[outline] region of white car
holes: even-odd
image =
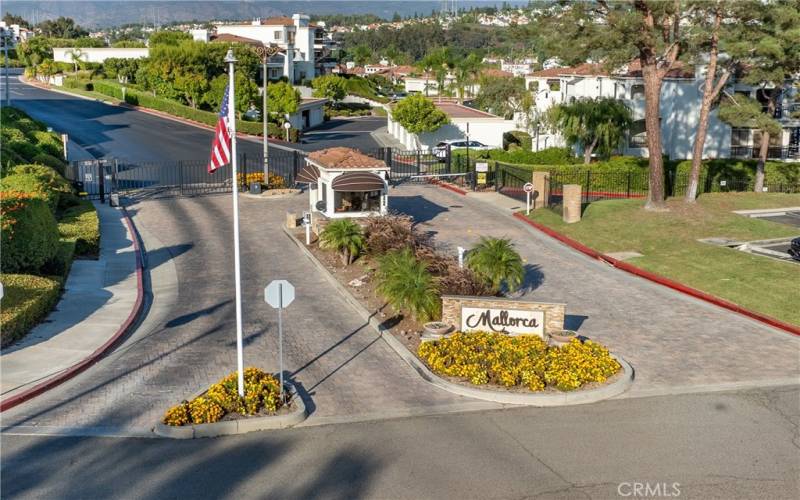
[[[457,139],[453,140],[448,140],[440,142],[435,146],[432,149],[433,154],[438,158],[443,159],[447,157],[448,145],[451,150],[455,149],[468,148],[474,150],[489,150],[493,148],[482,143],[474,140],[467,141],[466,139]]]

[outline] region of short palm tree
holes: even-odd
[[[377,276],[378,289],[395,309],[404,309],[412,313],[418,321],[428,321],[438,316],[440,309],[440,300],[437,288],[433,277],[427,270],[424,262],[417,260],[410,248],[389,252],[381,257],[378,262]]]
[[[349,265],[356,258],[364,247],[365,243],[365,239],[362,228],[356,223],[349,219],[338,219],[328,224],[320,234],[320,247],[335,250],[341,254],[343,265]]]
[[[515,249],[509,239],[482,237],[478,244],[468,252],[466,262],[468,267],[477,276],[491,286],[494,292],[499,292],[504,282],[509,291],[514,291],[523,283],[525,273],[522,259]]]

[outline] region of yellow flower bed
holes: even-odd
[[[587,383],[594,382],[602,383],[620,370],[620,365],[601,344],[588,340],[583,343],[576,339],[561,347],[549,347],[544,340],[537,336],[523,336],[511,337],[503,334],[482,332],[466,333],[457,332],[450,337],[438,341],[421,343],[418,350],[419,357],[436,373],[466,379],[476,385],[491,384],[509,387],[523,386],[532,391],[541,391],[548,385],[563,391],[574,390]]]
[[[229,413],[237,413],[243,415],[254,415],[263,410],[269,413],[274,413],[281,407],[279,382],[274,376],[256,368],[249,367],[244,370],[245,394],[243,398],[238,395],[237,378],[239,372],[234,372],[212,385],[205,394],[190,401],[185,401],[169,409],[162,420],[164,424],[176,426],[217,422]]]
[[[241,185],[244,179],[244,184],[248,186],[253,183],[264,184],[264,172],[251,172],[246,174],[238,173],[237,178]],[[281,189],[286,187],[285,177],[275,174],[270,174],[268,186],[269,189]]]

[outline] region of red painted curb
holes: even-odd
[[[514,217],[577,250],[593,258],[604,261],[616,268],[646,279],[685,294],[737,313],[768,325],[796,335],[800,335],[800,327],[790,324],[769,316],[747,309],[737,304],[713,295],[688,286],[660,275],[647,271],[601,253],[574,240],[546,226],[531,220],[521,213],[515,213]]]
[[[468,192],[457,187],[441,181],[434,179],[430,179],[429,182],[442,188],[449,190],[458,194],[466,196]]]
[[[33,398],[55,387],[77,375],[95,363],[112,349],[117,343],[129,330],[134,323],[142,308],[144,299],[143,278],[143,268],[141,251],[133,223],[124,207],[123,210],[124,217],[133,240],[136,262],[137,286],[137,299],[131,311],[125,321],[109,339],[86,358],[70,367],[63,372],[22,392],[0,402],[0,412],[5,411]]]

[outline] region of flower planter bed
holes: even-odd
[[[184,401],[168,410],[162,420],[155,425],[154,432],[161,436],[182,439],[237,434],[254,431],[289,427],[301,422],[307,417],[306,408],[300,397],[296,395],[293,385],[287,381],[284,389],[285,403],[280,402],[279,382],[276,377],[255,368],[246,368],[244,376],[245,386],[245,398],[238,397],[237,372],[232,373],[188,401]]]

